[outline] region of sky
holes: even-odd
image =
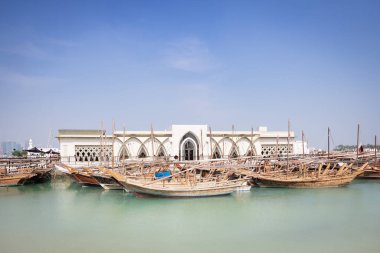
[[[0,140],[13,140],[22,143],[32,137],[35,145],[46,146],[51,132],[54,137],[59,129],[99,129],[102,121],[109,133],[114,118],[117,129],[149,130],[151,125],[156,130],[170,129],[171,124],[208,124],[215,130],[230,130],[234,124],[236,130],[248,130],[266,125],[269,130],[287,130],[288,120],[298,139],[303,129],[310,147],[327,147],[327,127],[331,128],[333,145],[356,143],[357,124],[360,124],[360,143],[373,143],[375,134],[380,137],[380,1],[356,0],[343,0],[213,1],[209,0],[169,1],[112,1],[37,1],[0,0]]]

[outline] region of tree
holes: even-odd
[[[22,157],[27,156],[27,151],[17,150],[13,149],[12,156],[18,157]]]

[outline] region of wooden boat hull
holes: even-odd
[[[0,187],[15,186],[19,185],[23,185],[27,180],[36,175],[34,174],[29,174],[25,175],[24,174],[20,175],[11,175],[1,176],[0,179]]]
[[[132,192],[136,195],[143,195],[159,197],[172,198],[183,198],[202,197],[206,197],[226,195],[230,194],[236,191],[237,185],[235,184],[227,186],[209,187],[201,188],[195,187],[193,188],[189,187],[185,187],[174,189],[169,186],[164,186],[160,187],[154,186],[145,186],[130,182],[122,182],[123,186],[125,187],[127,191]]]
[[[122,190],[124,189],[123,186],[122,186],[118,184],[100,184],[101,186],[102,187],[107,190]]]
[[[344,169],[347,169],[353,165],[347,167],[344,165],[333,175],[316,174],[311,176],[302,176],[297,174],[283,175],[284,174],[276,175],[270,175],[262,174],[255,177],[261,187],[273,187],[296,188],[328,188],[344,186],[350,183],[358,176],[363,173],[364,169],[368,166],[368,162],[360,167],[350,172],[345,171]]]
[[[33,174],[34,172],[35,174],[36,175],[26,180],[28,181],[24,182],[27,184],[32,183],[41,183],[49,181],[51,178],[51,174],[52,168],[47,168],[45,169],[37,169],[33,170]]]
[[[364,171],[360,176],[359,174],[358,178],[363,179],[380,179],[380,164],[378,163],[376,164],[371,164],[368,166],[369,168],[364,170]]]
[[[351,175],[349,176],[333,178],[332,177],[325,179],[318,179],[302,180],[304,181],[298,180],[287,180],[270,178],[266,178],[262,177],[258,178],[260,188],[261,187],[272,187],[295,188],[327,188],[332,187],[330,188],[344,186],[352,182],[355,177]]]
[[[251,191],[252,186],[248,185],[244,185],[244,186],[237,187],[236,190],[238,192],[247,192]]]
[[[91,176],[85,174],[79,173],[72,173],[71,175],[74,180],[78,183],[82,185],[91,186],[100,186],[96,179]]]
[[[102,187],[107,190],[122,190],[123,188],[124,187],[120,185],[117,180],[116,181],[113,177],[102,175],[92,175],[92,176],[98,183]]]
[[[63,166],[56,164],[55,165],[55,169],[66,174],[71,174],[71,173],[68,169]]]
[[[380,179],[380,171],[365,171],[364,173],[358,176],[358,178],[363,179]]]

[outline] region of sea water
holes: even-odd
[[[129,252],[181,253],[194,252],[319,252],[345,252],[380,252],[380,181],[357,180],[347,187],[326,189],[294,189],[254,188],[249,192],[235,193],[229,196],[205,198],[182,199],[138,198],[123,191],[106,191],[99,187],[82,187],[68,180],[58,180],[50,183],[4,188],[0,188],[0,252],[28,252],[32,253],[51,252],[61,253],[74,252]]]

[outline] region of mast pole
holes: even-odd
[[[101,121],[101,165],[104,165],[104,148],[103,144],[104,146],[103,142],[104,140],[103,125],[103,121]]]
[[[210,141],[210,161],[212,158],[212,132],[211,127],[209,127],[209,131],[210,133],[209,137]]]
[[[377,137],[375,134],[375,163],[377,160]]]
[[[224,160],[224,156],[225,144],[225,136],[223,133],[223,144],[222,148],[223,148],[222,153],[222,157]]]
[[[201,153],[202,161],[204,159],[203,152],[203,132],[201,128]]]
[[[276,142],[276,157],[278,160],[278,150],[279,140],[279,136],[277,133]]]
[[[358,161],[359,151],[359,136],[360,126],[358,123],[357,132],[357,153],[356,158]]]
[[[152,147],[152,159],[153,161],[155,156],[154,151],[154,138],[153,127],[151,123],[151,133]]]
[[[328,157],[327,157],[329,161],[330,155],[330,129],[328,126]]]
[[[128,150],[126,150],[125,137],[125,125],[123,125],[123,146],[122,153],[123,151],[122,156],[122,165],[124,171],[125,156],[125,152]]]
[[[251,157],[253,157],[253,126],[251,129]]]
[[[287,171],[289,171],[289,158],[290,146],[289,141],[290,143],[290,120],[288,120],[288,130],[287,145]]]
[[[302,129],[302,148],[303,158],[305,156],[304,147],[304,132]]]
[[[115,161],[114,152],[114,148],[115,136],[114,131],[115,133],[115,122],[113,118],[112,127],[112,169],[114,169],[114,161],[115,163],[114,159]]]
[[[235,152],[236,148],[234,135],[235,133],[235,127],[233,123],[232,128],[232,138],[233,144],[234,148],[233,146],[233,151],[234,153],[233,154],[235,155]],[[229,157],[231,155],[230,153]]]

